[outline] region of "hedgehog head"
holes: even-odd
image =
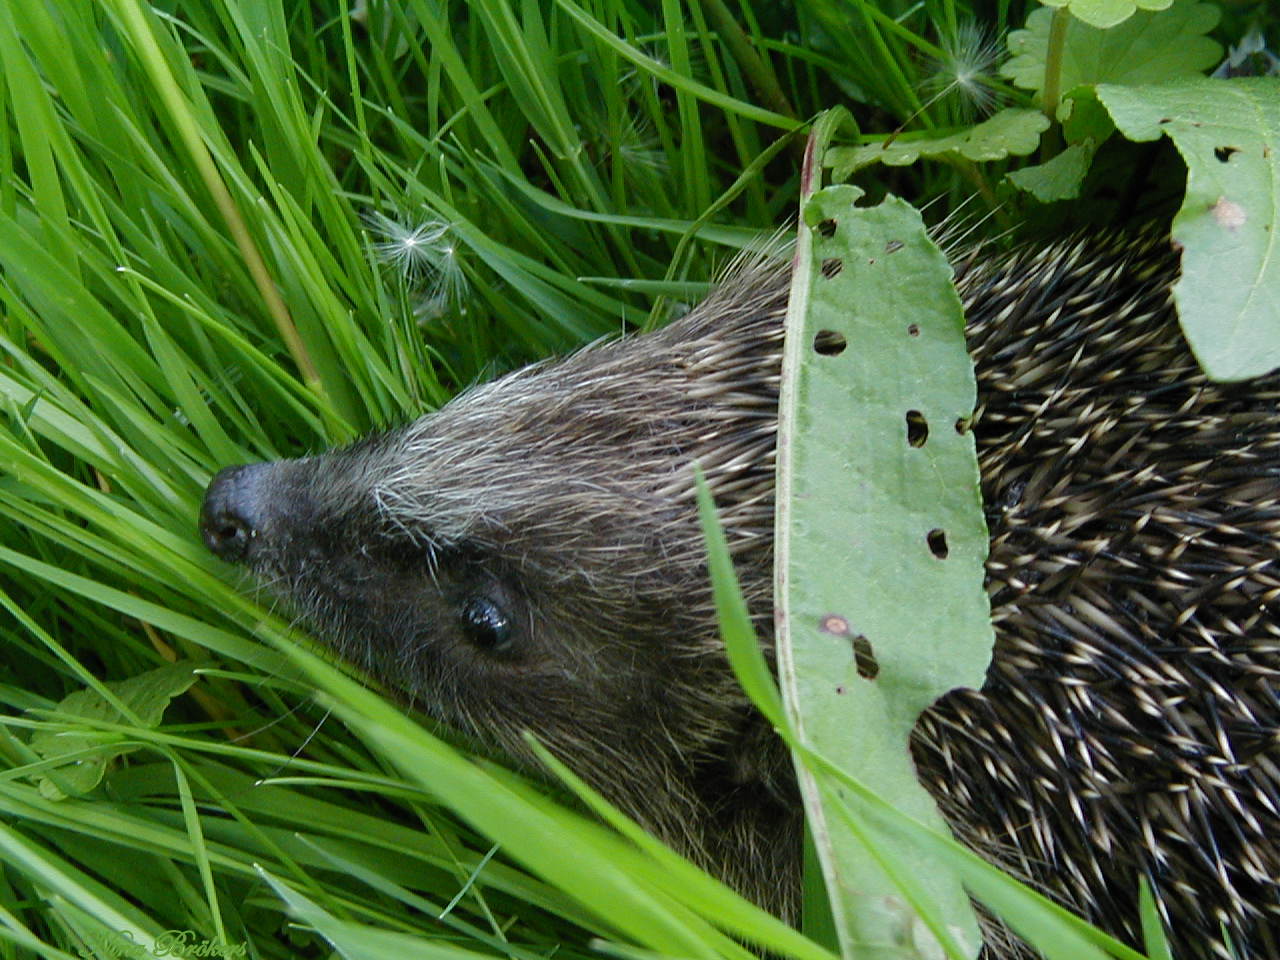
[[[758,613],[767,618],[771,567],[772,483],[777,377],[761,377],[751,390],[741,386],[740,370],[779,363],[783,286],[768,283],[772,296],[742,296],[763,285],[744,281],[715,295],[677,324],[658,333],[594,346],[561,360],[526,368],[474,389],[405,427],[317,456],[227,468],[210,483],[202,512],[201,533],[215,554],[245,566],[338,653],[433,715],[520,761],[532,761],[524,735],[529,731],[601,792],[653,829],[698,856],[705,840],[681,835],[708,818],[694,815],[703,797],[785,777],[781,751],[760,748],[760,722],[731,674],[716,631],[694,498],[693,463],[699,462],[715,492],[745,588]],[[759,326],[758,336],[743,336],[744,319]]]

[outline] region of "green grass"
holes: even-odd
[[[744,939],[796,958],[829,955],[652,844],[630,843],[490,762],[475,761],[328,665],[200,545],[193,526],[204,484],[221,465],[320,449],[433,408],[476,378],[598,337],[662,321],[697,297],[722,263],[793,216],[805,124],[842,101],[869,132],[948,129],[965,113],[955,97],[925,95],[931,60],[972,14],[961,0],[810,1],[797,6],[595,0],[372,3],[356,17],[341,5],[223,0],[142,5],[136,0],[0,0],[0,606],[0,699],[6,710],[0,729],[0,958],[102,956],[174,929],[266,957],[382,956],[577,956],[603,949],[621,956],[745,957]],[[123,709],[94,723],[59,711],[59,700],[86,687],[112,701],[112,683],[185,658],[209,664],[154,728]],[[863,185],[947,208],[993,188],[1000,173],[938,165],[879,173]],[[85,795],[52,800],[60,763],[114,753],[103,783]],[[76,732],[84,752],[54,760],[32,749],[32,732]],[[429,239],[411,270],[393,260],[413,231]],[[998,2],[993,26],[1021,23],[1022,4]],[[1008,104],[1022,96],[990,80]]]

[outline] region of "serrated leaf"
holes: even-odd
[[[1200,78],[1148,88],[1098,87],[1098,96],[1123,134],[1133,140],[1150,140],[1169,135],[1189,168],[1185,200],[1173,222],[1172,237],[1183,248],[1181,276],[1173,290],[1183,332],[1206,374],[1215,380],[1234,381],[1262,375],[1280,366],[1280,254],[1276,242],[1280,213],[1280,78],[1243,78],[1223,81]]]
[[[878,162],[891,166],[906,166],[923,157],[934,157],[951,154],[980,162],[1030,154],[1038,147],[1041,135],[1050,123],[1040,111],[1008,107],[980,124],[948,136],[905,141],[897,140],[887,146],[876,144],[857,147],[837,147],[827,151],[825,163],[833,168],[833,179],[843,181],[859,169]]]
[[[1216,6],[1196,0],[1175,0],[1167,9],[1156,12],[1141,10],[1111,29],[1102,29],[1073,18],[1068,22],[1062,56],[1059,90],[1067,91],[1084,84],[1114,83],[1129,84],[1156,83],[1200,73],[1221,59],[1222,47],[1205,35],[1216,25],[1221,14]],[[1000,71],[1017,86],[1039,92],[1043,90],[1050,26],[1054,11],[1042,6],[1028,16],[1025,29],[1012,31],[1007,39],[1011,58]]]
[[[918,213],[894,197],[872,210],[854,207],[861,190],[843,185],[816,193],[805,206],[789,315],[779,442],[778,607],[784,617],[778,634],[778,668],[793,729],[804,743],[854,772],[895,807],[941,830],[946,828],[930,797],[917,782],[907,743],[917,717],[937,697],[959,685],[982,686],[994,639],[983,581],[987,546],[973,438],[962,426],[975,407],[976,387],[965,344],[963,314],[945,258],[927,237]],[[909,845],[894,850],[892,861],[911,865],[892,878],[880,872],[884,847],[830,812],[842,799],[841,787],[802,769],[802,791],[844,951],[873,945],[894,951],[920,941],[916,915],[902,900],[917,902],[933,936],[970,955],[981,941],[965,893],[958,880]]]
[[[95,690],[87,689],[72,693],[59,702],[56,709],[68,719],[81,718],[96,724],[136,723],[145,728],[157,728],[170,701],[191,687],[198,678],[196,670],[205,664],[185,661],[163,667],[120,681],[104,684],[130,713],[126,714]],[[41,793],[50,799],[64,799],[68,795],[81,795],[95,788],[102,778],[110,760],[138,749],[137,744],[127,743],[116,746],[103,746],[103,734],[92,732],[80,733],[39,730],[32,735],[30,747],[43,758],[51,760],[96,749],[91,757],[80,756],[57,768],[54,777],[42,777],[39,782]]]
[[[1166,10],[1170,5],[1172,0],[1041,0],[1046,6],[1067,9],[1078,19],[1091,26],[1103,29],[1109,28],[1124,22],[1140,10],[1151,11]]]

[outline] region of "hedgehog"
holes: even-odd
[[[1001,252],[981,247],[950,255],[980,389],[973,421],[990,542],[986,581],[998,640],[984,687],[946,694],[918,720],[910,746],[920,777],[962,843],[1123,940],[1140,943],[1139,880],[1148,880],[1178,957],[1280,956],[1280,771],[1276,768],[1280,501],[1280,377],[1214,385],[1201,374],[1177,328],[1170,291],[1179,266],[1167,236],[1094,236]],[[706,473],[762,644],[771,656],[775,437],[789,265],[761,261],[728,277],[700,304],[662,330],[595,345],[476,386],[420,420],[320,455],[226,468],[210,483],[200,517],[201,536],[217,556],[246,566],[344,658],[424,710],[520,765],[534,766],[525,730],[644,827],[760,904],[793,921],[799,908],[803,816],[788,751],[736,684],[718,636],[694,494],[693,463]]]

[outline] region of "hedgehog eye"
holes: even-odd
[[[461,608],[461,624],[464,635],[477,646],[495,653],[505,652],[510,647],[512,627],[510,618],[493,600],[483,596],[476,596],[468,599]]]

